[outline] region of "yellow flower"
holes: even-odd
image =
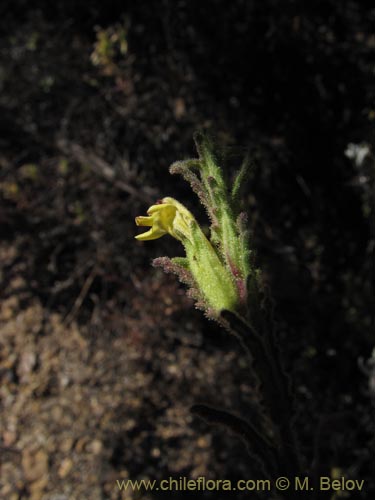
[[[148,216],[140,216],[135,219],[137,226],[144,226],[152,228],[144,233],[138,235],[134,238],[141,241],[152,240],[159,238],[168,233],[175,238],[181,241],[185,239],[191,240],[191,223],[195,221],[193,216],[183,205],[173,198],[165,197],[157,204],[151,206],[147,211]]]
[[[151,227],[148,231],[134,237],[139,240],[153,240],[168,234],[181,241],[185,249],[186,258],[178,258],[178,265],[174,259],[170,261],[174,266],[175,270],[179,269],[179,273],[186,277],[186,273],[190,273],[191,279],[185,281],[191,281],[198,290],[208,309],[216,313],[223,309],[235,311],[238,301],[238,295],[235,283],[230,271],[220,259],[219,255],[204,234],[194,217],[183,205],[173,198],[167,197],[162,199],[160,203],[151,206],[147,211],[148,216],[140,216],[135,219],[137,226]]]

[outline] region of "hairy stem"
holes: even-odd
[[[281,363],[276,348],[267,336],[260,336],[258,332],[242,318],[228,311],[223,311],[222,316],[228,323],[231,331],[239,340],[254,362],[256,371],[261,384],[262,394],[276,432],[276,441],[278,452],[278,468],[280,473],[290,477],[296,477],[301,470],[295,434],[292,425],[292,415],[290,398],[286,376],[281,367]]]

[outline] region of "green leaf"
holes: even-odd
[[[244,159],[242,164],[235,178],[231,192],[231,196],[232,202],[237,202],[240,194],[241,190],[244,186],[248,180],[251,166],[248,154]]]

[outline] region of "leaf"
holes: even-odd
[[[233,186],[231,192],[231,196],[232,202],[237,202],[240,194],[241,190],[247,182],[249,178],[249,175],[251,167],[250,159],[249,155],[246,155],[240,168],[234,180]]]

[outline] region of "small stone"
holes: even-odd
[[[17,373],[21,380],[21,382],[23,382],[27,381],[28,376],[33,370],[35,366],[36,362],[36,355],[35,353],[30,351],[28,352],[26,351],[21,354],[20,359],[18,364]]]
[[[40,449],[35,452],[28,449],[25,449],[22,455],[22,465],[26,479],[30,481],[36,481],[48,474],[48,458],[47,454],[44,450]]]
[[[62,479],[67,477],[73,466],[73,461],[69,458],[65,458],[61,463],[61,464],[58,470],[58,474],[61,479],[62,477]]]
[[[88,440],[88,438],[87,437],[83,437],[79,439],[76,444],[75,447],[76,452],[81,453],[84,449],[87,444]]]
[[[60,446],[60,451],[64,453],[66,453],[70,452],[73,446],[74,442],[73,438],[67,438],[63,440]]]
[[[174,100],[174,105],[173,109],[176,120],[181,118],[185,115],[186,111],[186,107],[184,99],[180,97],[179,97]]]
[[[7,447],[11,446],[16,442],[17,436],[16,432],[15,431],[7,430],[3,432],[3,442],[5,447]]]
[[[202,436],[198,438],[197,443],[198,447],[201,448],[207,448],[209,445],[209,440],[206,436]]]
[[[88,445],[87,449],[95,455],[99,455],[102,450],[103,446],[102,442],[99,440],[94,440]]]
[[[48,476],[44,475],[37,480],[32,482],[30,485],[30,500],[42,500],[42,499],[44,495],[44,491],[48,483]]]

